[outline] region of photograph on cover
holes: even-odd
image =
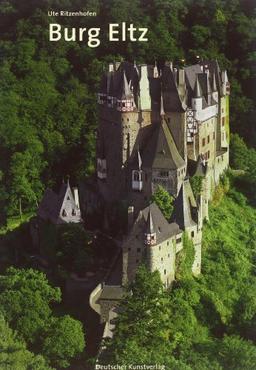
[[[256,370],[256,363],[256,55],[256,0],[0,0],[0,370]]]

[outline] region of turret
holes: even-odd
[[[222,85],[222,89],[223,95],[230,95],[230,85],[228,79],[226,70],[222,71],[221,75]]]
[[[147,65],[142,65],[141,68],[141,77],[139,83],[139,88],[140,92],[139,96],[140,100],[140,109],[143,110],[150,110],[151,108],[150,88],[149,83],[148,76]]]
[[[156,231],[154,225],[152,216],[150,208],[149,207],[148,217],[147,217],[145,235],[145,243],[147,246],[151,246],[156,244]]]
[[[210,105],[211,105],[212,95],[212,91],[210,81],[209,75],[209,71],[207,68],[206,72],[206,76],[207,88],[207,104]]]
[[[192,108],[197,111],[203,110],[202,109],[202,92],[198,77],[197,75],[194,91],[194,97],[192,99]]]
[[[212,97],[217,103],[218,101],[218,92],[217,88],[216,79],[215,73],[213,73],[212,88]]]
[[[129,85],[128,83],[125,71],[123,71],[123,80],[122,93],[120,98],[118,99],[117,100],[117,110],[122,112],[133,111],[135,107],[134,96],[131,90],[131,80]]]
[[[159,78],[159,72],[158,71],[157,64],[156,61],[154,66],[153,73],[153,77],[155,78]]]

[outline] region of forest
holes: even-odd
[[[116,363],[166,363],[168,370],[215,369],[254,370],[256,361],[256,302],[255,298],[256,228],[256,120],[256,3],[252,0],[113,0],[1,0],[0,6],[0,227],[5,228],[13,217],[34,213],[46,187],[57,187],[68,174],[74,185],[93,174],[95,162],[95,132],[97,125],[96,95],[102,72],[109,62],[123,60],[152,63],[172,60],[175,66],[190,65],[200,59],[217,59],[221,67],[227,69],[231,85],[230,108],[231,144],[231,171],[217,190],[210,214],[210,222],[205,225],[202,275],[197,280],[190,275],[191,249],[188,241],[175,287],[169,292],[163,291],[157,273],[150,275],[142,266],[131,289],[133,293],[132,297],[127,297],[126,304],[117,324],[117,333],[113,342],[109,344],[106,361]],[[83,352],[86,344],[81,323],[68,315],[56,315],[53,307],[61,303],[60,289],[52,287],[43,274],[35,270],[10,267],[0,278],[0,369],[37,369],[68,368],[71,360]],[[47,15],[48,10],[92,11],[97,13],[97,17],[61,17],[62,27],[99,27],[107,31],[109,23],[131,22],[136,27],[148,27],[148,42],[109,42],[108,35],[102,32],[100,46],[92,49],[85,42],[49,42],[49,23],[61,20]]]

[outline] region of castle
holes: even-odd
[[[208,218],[208,204],[223,172],[229,167],[229,101],[230,87],[226,71],[221,71],[217,61],[202,61],[197,64],[181,68],[174,68],[170,61],[162,65],[133,64],[126,62],[109,64],[107,72],[103,75],[98,95],[99,115],[99,124],[97,132],[97,192],[103,205],[104,214],[109,223],[115,224],[118,215],[115,211],[116,205],[121,204],[127,211],[127,228],[121,242],[121,251],[114,264],[108,280],[98,286],[91,294],[91,305],[101,316],[102,321],[109,322],[113,309],[122,295],[122,286],[134,279],[138,265],[143,262],[147,265],[150,271],[158,270],[164,285],[168,288],[175,278],[175,260],[183,247],[182,234],[185,231],[193,242],[195,254],[192,270],[195,275],[201,272],[201,245],[203,220]],[[170,220],[166,220],[158,206],[150,201],[159,184],[174,197],[174,210]],[[202,186],[199,194],[194,194],[191,185],[192,177],[200,177]]]
[[[81,214],[88,224],[93,213],[97,213],[97,228],[105,229],[107,233],[114,229],[117,247],[117,253],[104,280],[90,294],[90,305],[100,315],[101,321],[105,323],[105,336],[112,336],[111,318],[116,316],[116,308],[124,293],[123,287],[134,279],[138,267],[142,262],[152,271],[158,270],[165,288],[170,287],[175,278],[177,259],[183,248],[183,233],[186,232],[194,247],[194,261],[191,269],[195,276],[201,273],[201,247],[203,220],[208,218],[208,205],[214,190],[229,163],[229,101],[230,87],[226,71],[221,71],[217,61],[203,61],[197,64],[181,68],[175,68],[170,61],[162,65],[139,65],[126,62],[109,64],[108,70],[102,77],[98,95],[99,117],[96,152],[97,164],[96,173],[90,184],[80,187],[80,195],[77,188],[71,190],[69,182],[63,184],[58,194],[47,188],[38,210],[38,217],[31,226],[34,245],[39,244],[40,223],[49,222],[55,225],[83,222]],[[160,185],[174,198],[171,218],[167,220],[156,203],[152,202],[152,196]],[[191,183],[199,179],[200,189],[196,192]],[[99,214],[103,215],[100,221]]]

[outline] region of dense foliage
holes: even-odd
[[[27,369],[23,362],[27,364],[31,363],[31,369],[37,368],[32,366],[35,363],[41,361],[43,365],[45,358],[45,365],[39,368],[48,369],[48,364],[55,366],[67,367],[71,359],[83,351],[85,344],[83,331],[81,323],[67,315],[60,317],[54,317],[51,304],[61,302],[60,289],[51,287],[44,274],[38,271],[30,269],[26,270],[22,269],[9,268],[4,276],[0,276],[0,325],[3,326],[4,332],[1,331],[0,346],[2,345],[3,353],[0,358],[0,364],[3,363],[3,369],[10,362],[21,361],[21,368]],[[25,342],[31,351],[42,354],[45,357],[35,356],[26,349]],[[12,357],[7,355],[7,347],[14,348]],[[9,327],[9,326],[17,332],[16,336]]]
[[[246,194],[254,206],[256,203],[256,195],[255,191],[256,185],[256,149],[252,148],[248,148],[243,139],[242,139],[236,134],[231,135],[231,143],[230,148],[231,152],[230,163],[231,167],[239,172],[240,176],[236,180],[236,185],[240,191]]]
[[[251,341],[255,341],[256,307],[256,284],[255,267],[252,263],[256,257],[255,240],[256,218],[256,210],[247,205],[245,196],[233,189],[220,202],[217,206],[210,209],[210,221],[204,228],[202,275],[194,279],[185,265],[183,275],[178,277],[171,290],[167,292],[163,291],[161,281],[157,272],[150,274],[143,266],[139,269],[135,282],[129,287],[132,292],[122,305],[116,328],[116,334],[108,349],[106,360],[114,363],[127,364],[131,363],[142,364],[149,364],[156,363],[165,364],[168,369],[175,369],[186,370],[207,368],[216,370],[227,369],[238,370],[255,368],[256,348]],[[188,242],[185,249],[189,250]]]
[[[151,198],[151,201],[156,203],[166,219],[169,220],[170,220],[174,208],[173,205],[174,198],[161,186],[159,184],[156,190],[153,194]]]
[[[7,0],[0,3],[0,97],[1,101],[0,114],[0,196],[1,222],[5,223],[6,213],[12,215],[27,209],[35,208],[42,195],[45,186],[59,183],[64,175],[69,174],[72,180],[76,181],[91,173],[94,165],[95,129],[97,124],[95,95],[103,67],[109,61],[123,58],[132,61],[136,55],[136,62],[153,62],[156,58],[160,63],[167,59],[173,60],[175,65],[195,63],[197,54],[202,59],[217,58],[222,68],[227,68],[232,87],[231,104],[231,128],[242,135],[251,144],[255,143],[255,128],[253,124],[255,91],[253,87],[255,82],[255,53],[253,47],[255,36],[255,1],[224,0],[201,1],[181,0],[170,1],[154,0],[137,0],[129,3],[125,0],[100,1],[82,0],[47,0],[43,1],[25,0]],[[48,25],[49,23],[59,22],[64,26],[101,27],[101,45],[96,48],[89,48],[86,42],[49,42]],[[123,22],[132,23],[136,26],[144,26],[149,28],[149,41],[144,43],[134,42],[108,42],[107,37],[108,23]],[[96,11],[97,17],[67,17],[55,18],[47,16],[48,9],[61,10],[85,10]]]

